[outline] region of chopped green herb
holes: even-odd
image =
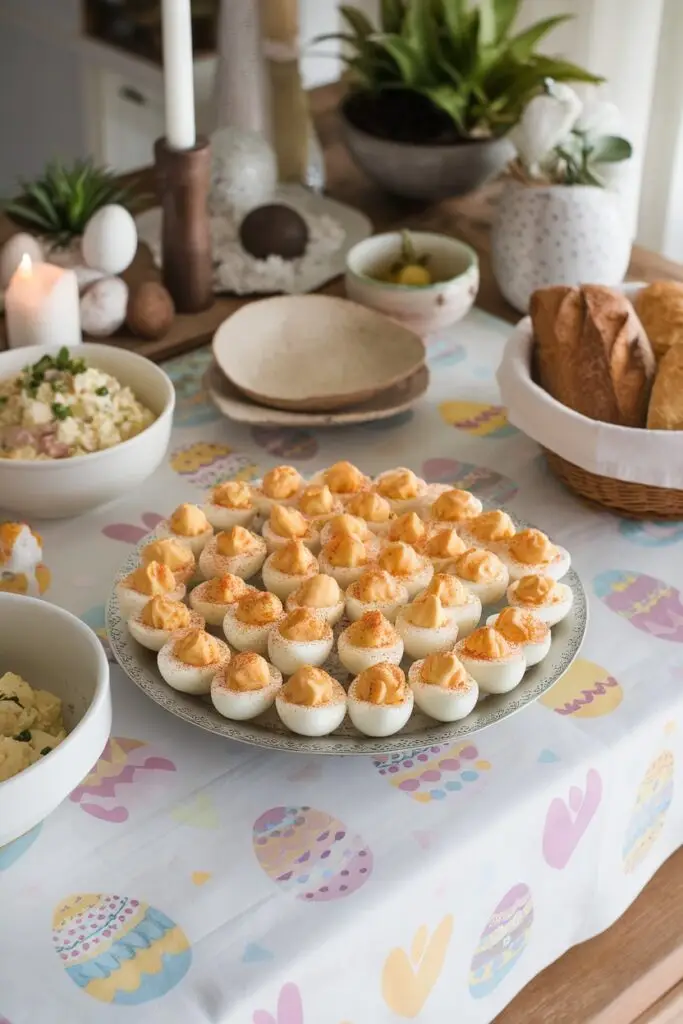
[[[0,408],[4,406],[8,401],[8,396],[0,396]]]
[[[52,748],[48,746],[49,747],[44,747],[40,752],[40,756],[44,756],[48,754],[52,751]]]
[[[21,742],[30,742],[31,738],[31,734],[30,730],[26,729],[21,732],[14,737],[15,740]]]
[[[23,706],[16,695],[8,695],[0,692],[0,701],[10,701],[16,703],[19,707],[23,709]]]
[[[58,353],[54,364],[58,370],[67,370],[71,361],[69,352],[67,347],[63,346]]]
[[[105,396],[109,394],[109,389],[105,386],[101,386],[96,389],[95,394],[99,396]]]
[[[62,421],[73,415],[72,408],[57,402],[53,402],[51,406],[52,412],[57,419]]]

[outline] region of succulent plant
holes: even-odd
[[[316,43],[329,38],[341,41],[353,85],[359,90],[375,95],[397,90],[417,93],[451,120],[458,138],[485,138],[503,135],[519,118],[530,98],[542,89],[545,79],[598,83],[603,80],[569,61],[537,53],[538,43],[571,15],[551,16],[514,35],[513,28],[523,0],[482,0],[476,5],[467,0],[382,0],[379,28],[356,8],[344,5],[339,9],[349,31],[317,37]]]
[[[111,171],[95,166],[91,160],[78,160],[70,168],[58,161],[51,162],[40,177],[32,181],[20,181],[21,194],[3,203],[2,208],[8,217],[20,227],[48,238],[57,246],[66,246],[73,238],[82,234],[88,221],[103,206],[115,203],[130,207],[135,203],[130,189],[122,188]]]

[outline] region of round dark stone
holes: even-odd
[[[309,239],[308,227],[303,217],[295,210],[283,204],[267,204],[253,210],[245,216],[240,227],[240,240],[243,247],[253,257],[262,260],[274,255],[287,260],[293,260],[303,255],[307,247]]]

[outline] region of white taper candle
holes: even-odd
[[[193,66],[191,0],[162,0],[162,30],[164,69],[166,139],[169,147],[179,150],[193,149],[196,142]]]

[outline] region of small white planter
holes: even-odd
[[[586,283],[616,286],[623,281],[630,261],[631,241],[628,220],[624,215],[621,196],[614,191],[590,186],[544,186],[528,185],[513,180],[506,182],[497,209],[492,232],[492,263],[494,275],[504,297],[519,311],[527,312],[531,295],[537,289],[554,285],[573,286]]]

